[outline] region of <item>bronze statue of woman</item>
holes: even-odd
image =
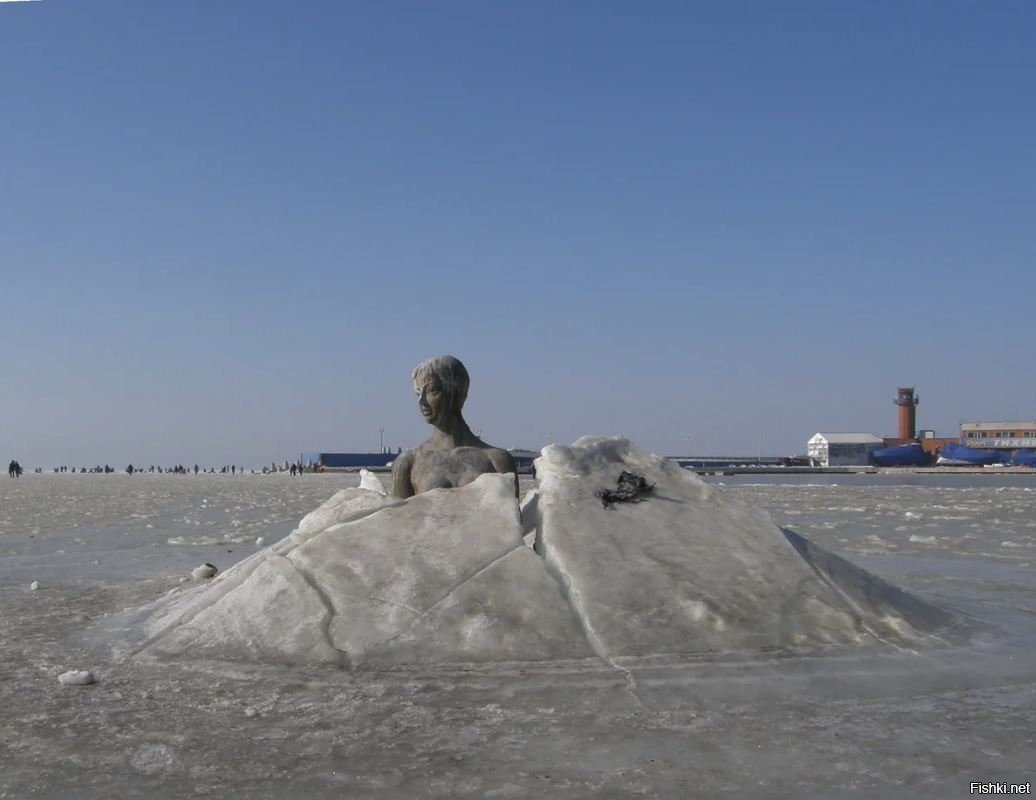
[[[395,460],[392,470],[392,493],[395,497],[406,498],[432,489],[458,487],[468,484],[484,473],[514,474],[516,497],[519,491],[514,458],[505,450],[492,447],[476,436],[463,419],[462,408],[466,399],[470,382],[467,370],[457,358],[447,355],[427,359],[417,366],[412,373],[413,386],[418,398],[418,407],[425,421],[434,426],[433,434],[415,449],[406,451]]]

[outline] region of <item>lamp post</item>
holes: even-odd
[[[383,440],[384,428],[379,426],[379,439],[380,451],[378,452],[384,453],[384,445]]]

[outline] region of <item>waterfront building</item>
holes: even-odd
[[[318,452],[302,453],[298,462],[309,468],[313,468],[319,471],[333,470],[354,471],[364,468],[369,469],[387,469],[401,452],[402,448],[393,451],[387,448],[381,453],[334,452]],[[523,474],[531,471],[533,460],[540,455],[539,451],[520,449],[508,450],[514,459],[518,472]]]
[[[936,457],[948,443],[959,444],[959,439],[955,437],[936,437],[934,430],[924,429],[919,431],[917,438],[909,439],[897,437],[885,437],[883,441],[885,447],[894,447],[909,444],[916,442],[920,443],[925,453]]]
[[[304,465],[321,471],[326,470],[357,470],[361,468],[375,469],[387,467],[396,458],[397,453],[386,450],[379,453],[330,453],[326,452],[316,453],[303,453],[300,458],[300,462]]]
[[[982,422],[962,423],[960,429],[960,444],[979,449],[999,449],[1010,450],[1036,448],[1036,421],[1017,421],[1013,422]]]
[[[884,446],[883,439],[870,433],[848,433],[840,432],[830,433],[818,432],[807,441],[807,454],[814,463],[820,466],[856,466],[869,464],[871,452]]]

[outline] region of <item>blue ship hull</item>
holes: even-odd
[[[918,466],[923,466],[929,463],[929,457],[920,444],[915,443],[879,449],[872,452],[871,457],[874,464],[881,467]]]
[[[999,462],[1004,458],[1003,454],[992,451],[974,449],[969,447],[951,442],[942,447],[938,461],[939,464],[979,466],[984,466]]]
[[[1014,455],[1011,463],[1016,466],[1036,467],[1036,451],[1028,450],[1019,450]]]

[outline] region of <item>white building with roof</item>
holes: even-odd
[[[870,461],[870,453],[883,446],[883,439],[868,433],[830,433],[818,432],[807,441],[807,455],[819,466],[850,466],[867,465]]]

